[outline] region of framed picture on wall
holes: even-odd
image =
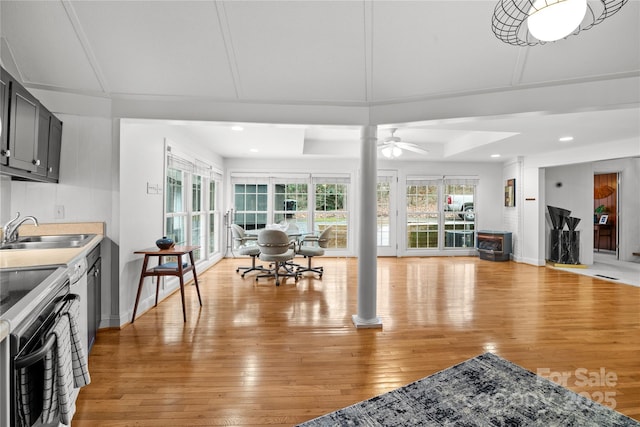
[[[505,197],[504,206],[507,207],[515,207],[515,179],[510,179],[506,181],[505,192]]]
[[[607,224],[608,220],[608,215],[601,215],[600,219],[599,220],[599,224]]]

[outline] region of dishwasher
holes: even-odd
[[[85,350],[85,355],[87,354],[88,344],[88,299],[87,276],[87,262],[85,257],[72,261],[68,266],[70,286],[70,292],[79,296],[80,297],[79,332],[83,338],[82,342]]]
[[[90,353],[97,336],[97,331],[100,325],[101,315],[101,260],[100,245],[98,245],[87,255],[86,259],[88,268],[87,279],[87,293],[88,297],[87,302],[88,324],[88,342],[87,353]]]

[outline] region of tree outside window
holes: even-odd
[[[413,181],[407,180],[406,194],[407,200],[407,249],[426,248],[438,248],[439,211],[438,194],[438,186],[437,182],[420,181]]]
[[[331,240],[327,246],[329,248],[347,248],[348,242],[348,216],[347,199],[348,185],[341,183],[315,183],[315,207],[313,219],[315,226],[319,232],[332,225],[334,226],[334,232]]]

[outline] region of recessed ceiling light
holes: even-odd
[[[574,138],[571,136],[567,136],[559,138],[559,141],[562,142],[568,142],[573,140]]]
[[[498,154],[493,154],[489,157],[496,158],[498,158],[502,155]]]
[[[249,151],[253,153],[256,153],[260,151],[256,148],[251,148]]]
[[[243,127],[238,125],[235,125],[231,127],[231,130],[236,131],[243,131],[244,129]]]

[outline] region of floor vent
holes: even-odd
[[[618,278],[607,276],[599,274],[595,274],[594,276],[596,277],[600,277],[613,280],[619,280]]]

